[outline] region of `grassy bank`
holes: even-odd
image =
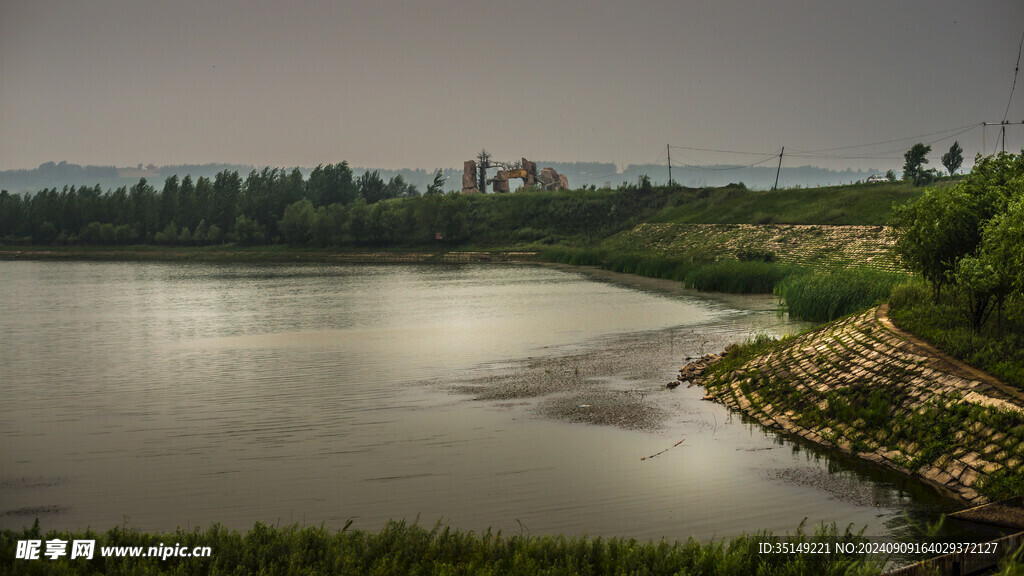
[[[205,530],[145,533],[119,527],[103,532],[42,532],[38,529],[0,531],[0,572],[7,574],[130,574],[140,576],[154,574],[196,575],[201,574],[328,574],[379,575],[404,574],[442,575],[459,574],[562,574],[566,575],[603,574],[801,575],[878,574],[880,565],[863,555],[836,553],[836,543],[864,541],[857,533],[822,526],[809,535],[802,528],[790,535],[778,536],[765,532],[714,542],[641,542],[634,539],[505,535],[488,531],[480,534],[440,526],[430,529],[394,521],[379,532],[356,530],[331,531],[321,527],[275,527],[258,524],[245,534],[215,525]],[[14,559],[18,540],[54,540],[96,539],[96,557],[90,560],[64,558],[31,560]],[[101,546],[125,546],[158,547],[162,545],[188,548],[211,547],[209,558],[99,558]],[[793,544],[829,543],[832,554],[779,553],[761,555],[757,546],[762,542]]]
[[[979,332],[973,329],[964,311],[963,295],[946,293],[938,302],[934,301],[927,286],[922,281],[904,283],[894,290],[890,303],[890,316],[898,326],[922,338],[941,350],[1024,391],[1024,302],[1019,297],[1008,300],[999,314],[993,314]]]
[[[890,220],[893,205],[903,204],[919,196],[922,190],[904,182],[889,183],[856,184],[810,188],[795,188],[772,191],[752,191],[739,186],[733,186],[689,191],[676,205],[662,211],[652,222],[718,224],[816,224],[839,225],[884,225]]]
[[[743,294],[775,293],[793,318],[815,322],[827,322],[880,303],[887,298],[893,286],[905,279],[904,275],[863,268],[813,271],[797,266],[760,260],[722,260],[710,262],[675,260],[659,256],[612,252],[599,249],[559,249],[547,249],[538,255],[539,260],[577,265],[599,266],[612,271],[678,281],[696,290]]]

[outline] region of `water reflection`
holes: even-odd
[[[792,328],[763,297],[718,299],[638,290],[553,269],[516,266],[282,266],[4,261],[0,266],[0,355],[5,403],[0,404],[0,527],[21,527],[39,515],[45,528],[109,527],[125,520],[144,530],[220,523],[239,529],[260,521],[379,527],[389,518],[441,519],[462,528],[655,538],[716,537],[763,529],[793,530],[803,519],[867,525],[870,534],[895,535],[905,510],[929,515],[944,504],[909,480],[800,447],[701,399],[701,389],[664,389],[685,356],[699,356],[758,331],[781,332]]]

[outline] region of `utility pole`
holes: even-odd
[[[1017,126],[1024,125],[1024,121],[1007,121],[1005,120],[998,123],[994,123],[982,122],[982,154],[987,155],[986,145],[987,140],[986,139],[987,130],[986,129],[988,125],[1000,125],[1000,132],[997,136],[997,140],[993,150],[993,155],[1000,147],[1004,153],[1006,149],[1005,137],[1006,135],[1006,128],[1009,126]]]
[[[668,185],[672,187],[672,174],[671,170],[672,166],[671,167],[670,144],[666,144],[667,155],[668,161]]]
[[[776,190],[779,177],[779,174],[781,170],[781,166],[784,153],[784,147],[783,145],[779,158],[779,162],[776,176],[775,183],[772,190]]]

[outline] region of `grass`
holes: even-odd
[[[712,291],[732,293],[772,293],[777,284],[784,279],[801,271],[796,267],[761,261],[722,260],[717,262],[697,266],[686,275],[686,284],[701,291]]]
[[[890,302],[890,316],[898,326],[915,334],[947,353],[996,377],[1006,383],[1024,390],[1024,302],[1019,298],[1008,301],[1002,319],[992,317],[980,332],[974,332],[954,295],[947,295],[939,302],[933,302],[927,287],[921,282],[901,284],[894,289]]]
[[[0,531],[0,572],[7,574],[138,575],[260,574],[265,575],[315,574],[528,575],[542,574],[575,575],[605,574],[802,575],[879,574],[880,562],[862,555],[837,553],[835,544],[864,542],[860,533],[838,530],[835,525],[817,527],[811,535],[800,526],[794,533],[780,537],[766,531],[719,541],[659,542],[620,538],[568,538],[561,536],[509,536],[488,531],[479,534],[436,525],[432,530],[404,522],[391,522],[379,532],[352,530],[331,531],[322,527],[276,527],[259,524],[245,534],[216,525],[203,530],[145,533],[119,526],[105,532],[42,532],[37,523],[32,529]],[[31,539],[96,539],[96,556],[93,560],[63,558],[31,560],[14,559],[17,541]],[[210,558],[100,558],[101,546],[161,546],[211,547]],[[830,543],[832,554],[780,553],[759,553],[759,543]]]
[[[737,187],[726,187],[691,191],[676,204],[663,210],[654,218],[652,222],[739,224],[816,224],[839,225],[884,225],[890,220],[893,204],[903,204],[919,196],[924,189],[901,183],[864,184],[770,191],[753,191]]]
[[[679,281],[700,291],[711,291],[733,293],[771,293],[778,282],[791,275],[801,273],[802,269],[789,265],[755,260],[745,261],[727,259],[714,262],[698,262],[674,259],[651,255],[592,249],[576,249],[560,248],[544,250],[539,256],[540,260],[579,265],[596,265],[615,272]]]
[[[828,322],[881,303],[887,298],[898,283],[907,277],[903,275],[861,268],[788,276],[778,283],[774,291],[784,301],[790,317],[815,322]]]

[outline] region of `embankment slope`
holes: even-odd
[[[737,357],[731,364],[728,356],[697,379],[713,398],[766,424],[821,445],[837,448],[922,479],[950,495],[977,505],[1000,496],[1000,484],[1024,475],[1024,397],[1017,391],[928,347],[890,324],[883,308],[875,308],[777,343],[764,353],[744,361]]]

